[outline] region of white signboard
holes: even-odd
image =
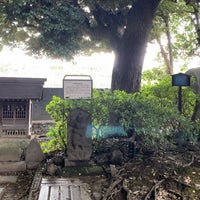
[[[91,99],[92,95],[92,81],[91,77],[87,76],[79,76],[83,79],[77,79],[77,76],[70,76],[68,77],[66,76],[63,81],[64,94],[64,98],[75,99]],[[87,77],[86,78],[86,79],[83,78]]]

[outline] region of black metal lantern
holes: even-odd
[[[187,74],[181,73],[176,74],[172,75],[172,86],[176,86],[180,87],[178,89],[178,109],[181,114],[182,112],[182,86],[190,86],[190,78],[191,76]]]

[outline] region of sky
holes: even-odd
[[[4,48],[0,53],[0,77],[25,77],[42,78],[46,78],[47,80],[45,83],[44,87],[62,87],[63,81],[64,76],[69,75],[89,75],[92,77],[93,83],[94,88],[110,88],[111,78],[114,59],[114,55],[111,53],[95,53],[91,56],[79,56],[75,57],[74,62],[66,62],[59,60],[54,60],[45,58],[39,59],[26,55],[23,51],[19,49],[15,49],[11,51],[7,48]],[[156,45],[152,46],[152,45],[147,48],[143,69],[144,70],[159,66],[159,64],[156,60],[156,56],[158,51],[158,47]],[[175,70],[179,72],[179,69]]]

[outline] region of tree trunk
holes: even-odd
[[[171,50],[168,50],[172,53],[169,53],[169,57],[168,59],[168,54],[165,50],[164,47],[161,42],[160,38],[158,38],[160,37],[156,38],[156,40],[160,48],[160,52],[163,58],[164,62],[166,66],[166,73],[172,75],[174,70],[172,69],[174,69],[173,64],[173,56],[172,52],[172,46],[171,42],[168,41],[168,49],[171,49]]]
[[[152,23],[154,14],[159,4],[160,0],[137,0],[133,4],[127,19],[127,25],[124,34],[120,40],[118,41],[117,48],[115,48],[115,61],[113,69],[111,87],[112,91],[115,90],[123,90],[128,93],[132,93],[140,91],[142,69],[148,38]]]
[[[115,51],[115,61],[112,76],[112,86],[111,84],[112,91],[115,90],[123,90],[129,93],[131,93],[136,92],[140,90],[141,77],[143,60],[144,58],[144,53],[141,48],[139,44],[137,48],[136,47],[136,43],[133,47],[128,45],[124,45],[124,47],[119,49],[118,51]]]
[[[169,18],[167,18],[166,21],[165,20],[167,31],[166,29],[166,34],[168,42],[169,56],[169,64],[167,70],[168,74],[172,75],[174,73],[173,58],[173,52],[172,47],[171,34],[169,24]]]

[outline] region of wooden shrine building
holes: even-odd
[[[43,90],[43,86],[46,79],[40,78],[22,78],[4,77],[0,77],[0,137],[26,137],[30,134],[32,119],[32,100],[38,100],[42,99]]]

